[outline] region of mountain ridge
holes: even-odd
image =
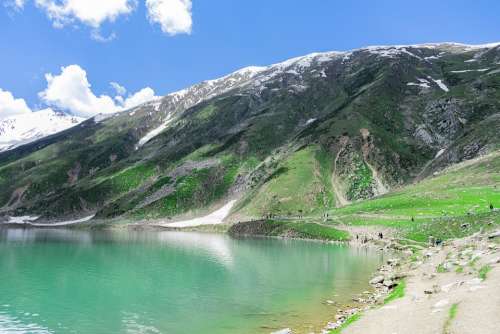
[[[298,211],[316,214],[340,204],[368,199],[426,177],[448,166],[498,149],[500,79],[499,75],[500,51],[497,44],[474,46],[439,44],[425,47],[407,46],[366,48],[343,53],[333,52],[310,54],[266,67],[247,67],[218,79],[206,81],[123,112],[87,120],[80,126],[55,137],[0,154],[0,183],[4,190],[0,197],[3,214],[35,214],[50,219],[96,214],[98,218],[116,218],[144,220],[194,216],[235,198],[241,199],[233,209],[231,219],[260,217],[267,214],[291,214]]]

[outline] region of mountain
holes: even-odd
[[[318,53],[296,58],[272,66],[246,68],[219,79],[206,81],[127,111],[107,116],[97,116],[67,130],[0,154],[0,214],[41,216],[43,221],[82,217],[94,214],[99,218],[115,218],[135,220],[191,217],[218,208],[236,198],[230,219],[234,221],[270,215],[319,215],[329,209],[376,197],[430,177],[455,164],[497,151],[500,141],[500,44],[472,45],[445,43],[420,45],[371,47],[345,52]]]
[[[85,120],[82,118],[72,116],[62,112],[57,112],[50,109],[45,109],[40,111],[10,117],[0,120],[0,152],[12,149],[14,148],[61,131],[74,126]]]

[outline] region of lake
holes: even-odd
[[[382,253],[339,245],[293,240],[263,239],[233,239],[226,235],[187,232],[153,231],[88,231],[65,229],[34,229],[0,228],[0,333],[102,333],[243,334],[268,333],[289,327],[297,333],[305,333],[322,328],[334,315],[336,309],[324,301],[349,302],[353,295],[367,290],[370,276],[383,260]]]

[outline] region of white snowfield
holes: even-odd
[[[436,83],[439,87],[440,88],[444,91],[447,92],[449,92],[449,88],[444,84],[443,80],[439,79],[440,80],[437,80],[429,76],[428,77],[428,78]]]
[[[171,114],[169,114],[166,120],[158,127],[152,130],[140,139],[136,147],[136,149],[138,149],[145,145],[145,144],[165,130],[172,121],[173,119]]]
[[[32,223],[40,217],[32,216],[27,216],[9,217],[7,224],[23,224],[35,227],[48,227],[67,226],[85,222],[90,221],[96,215],[92,215],[79,219],[66,221],[54,223]]]
[[[485,68],[483,69],[467,70],[459,70],[451,71],[451,73],[456,73],[456,74],[472,72],[485,72],[491,69],[489,68]]]
[[[72,116],[64,113],[54,111],[50,109],[43,110],[10,117],[4,119],[0,119],[0,152],[12,149],[25,144],[32,142],[36,140],[67,129],[77,125],[82,122],[84,118]]]
[[[159,226],[175,228],[179,228],[194,227],[206,225],[215,225],[222,224],[224,220],[229,214],[231,210],[236,202],[236,200],[232,200],[225,205],[221,208],[206,216],[184,221],[182,221],[171,223],[163,223],[159,224]]]

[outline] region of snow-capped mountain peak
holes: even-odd
[[[65,130],[78,124],[84,120],[84,118],[76,117],[62,112],[58,112],[51,109],[45,109],[43,110],[10,117],[4,119],[0,119],[0,152],[6,151],[58,132]]]

